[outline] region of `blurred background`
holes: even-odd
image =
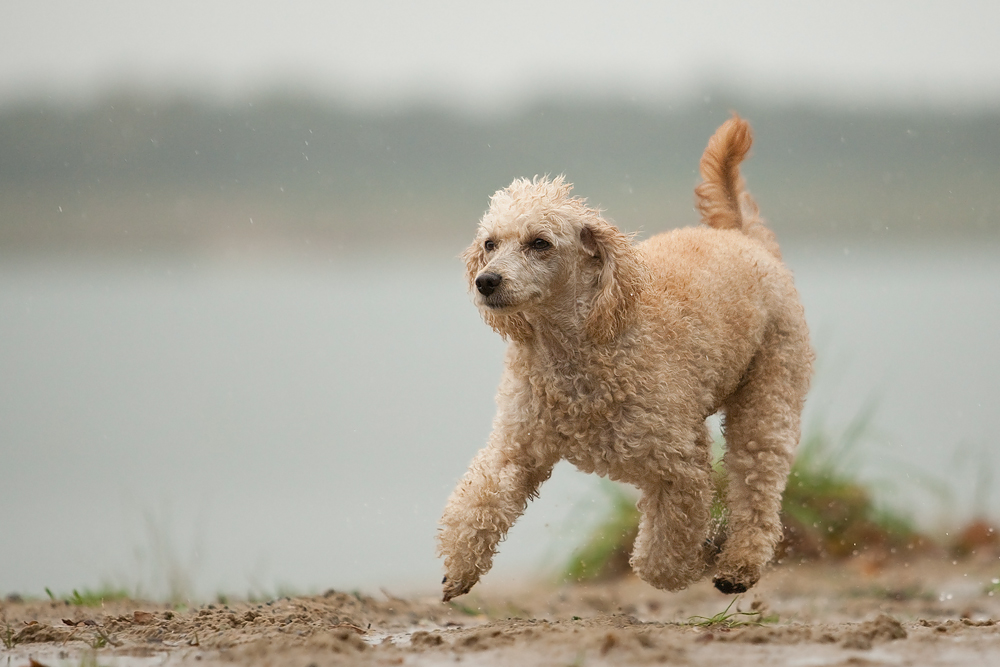
[[[757,140],[743,171],[796,276],[820,357],[805,428],[836,433],[864,425],[849,454],[855,474],[870,482],[881,502],[931,532],[1000,511],[995,413],[1000,395],[1000,122],[1000,3],[967,1],[801,3],[512,1],[502,3],[243,1],[12,0],[0,8],[0,595],[112,586],[147,595],[182,597],[344,589],[436,590],[441,568],[433,553],[437,518],[454,483],[489,433],[504,345],[468,303],[459,256],[493,193],[518,176],[561,173],[621,228],[644,235],[698,222],[692,206],[699,154],[713,131],[734,109],[752,122]],[[602,510],[594,480],[562,464],[504,543],[489,582],[532,576],[563,561]]]

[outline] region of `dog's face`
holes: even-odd
[[[470,284],[476,305],[489,312],[508,315],[544,304],[552,299],[574,267],[584,259],[579,243],[570,230],[562,229],[546,216],[544,211],[536,210],[522,213],[511,219],[487,214],[475,238],[475,259]]]
[[[596,211],[587,207],[583,201],[569,196],[571,186],[558,177],[554,179],[517,180],[491,197],[491,205],[481,222],[475,239],[464,254],[470,290],[486,321],[502,335],[522,339],[530,335],[532,314],[543,308],[546,316],[561,312],[568,322],[600,319],[607,315],[617,319],[628,305],[621,289],[621,281],[629,282],[626,293],[633,296],[641,272],[627,237],[604,221]],[[609,322],[606,326],[612,334],[617,322]]]
[[[491,197],[491,206],[482,219],[475,239],[465,254],[471,291],[476,304],[485,314],[508,315],[530,310],[548,303],[566,288],[571,276],[595,261],[594,257],[584,251],[581,241],[581,231],[585,224],[584,215],[589,212],[580,201],[568,198],[569,188],[561,179],[528,181],[521,178]]]

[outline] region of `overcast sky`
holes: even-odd
[[[824,1],[728,0],[681,2],[562,0],[508,0],[503,2],[366,0],[351,1],[291,0],[264,2],[241,0],[0,0],[0,103],[40,94],[59,99],[81,97],[124,83],[145,88],[179,87],[228,96],[283,85],[367,103],[436,99],[445,104],[477,109],[505,108],[552,92],[662,99],[691,94],[720,83],[766,99],[781,95],[850,104],[1000,105],[1000,3],[996,0],[899,1],[857,0]]]

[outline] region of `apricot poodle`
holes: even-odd
[[[473,244],[465,251],[470,289],[485,321],[510,342],[497,398],[498,408],[488,445],[477,454],[446,505],[438,538],[445,568],[444,601],[466,593],[490,569],[497,545],[561,458],[581,469],[639,488],[641,521],[630,562],[637,575],[656,588],[680,590],[715,568],[714,584],[723,593],[743,592],[758,581],[781,536],[780,501],[800,433],[800,416],[810,380],[813,356],[802,306],[771,230],[765,227],[738,170],[752,143],[750,125],[736,115],[721,126],[709,142],[699,165],[704,182],[694,190],[703,225],[659,234],[637,245],[571,193],[563,178],[518,179],[492,197]],[[724,413],[727,516],[723,535],[714,535],[710,512],[714,492],[707,416]]]

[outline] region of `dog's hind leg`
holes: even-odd
[[[709,530],[710,509],[713,495],[708,429],[702,425],[690,448],[676,461],[671,461],[669,469],[656,483],[646,482],[641,486],[642,496],[638,504],[641,520],[630,563],[637,576],[657,588],[679,591],[703,576],[706,568],[705,545]]]
[[[724,432],[727,448],[724,460],[727,471],[726,503],[728,511],[728,534],[717,563],[714,584],[721,592],[729,594],[744,592],[758,581],[764,567],[771,558],[782,534],[780,515],[782,495],[800,434],[800,417],[811,371],[811,352],[801,330],[794,326],[784,331],[775,326],[752,363],[742,386],[725,404]]]

